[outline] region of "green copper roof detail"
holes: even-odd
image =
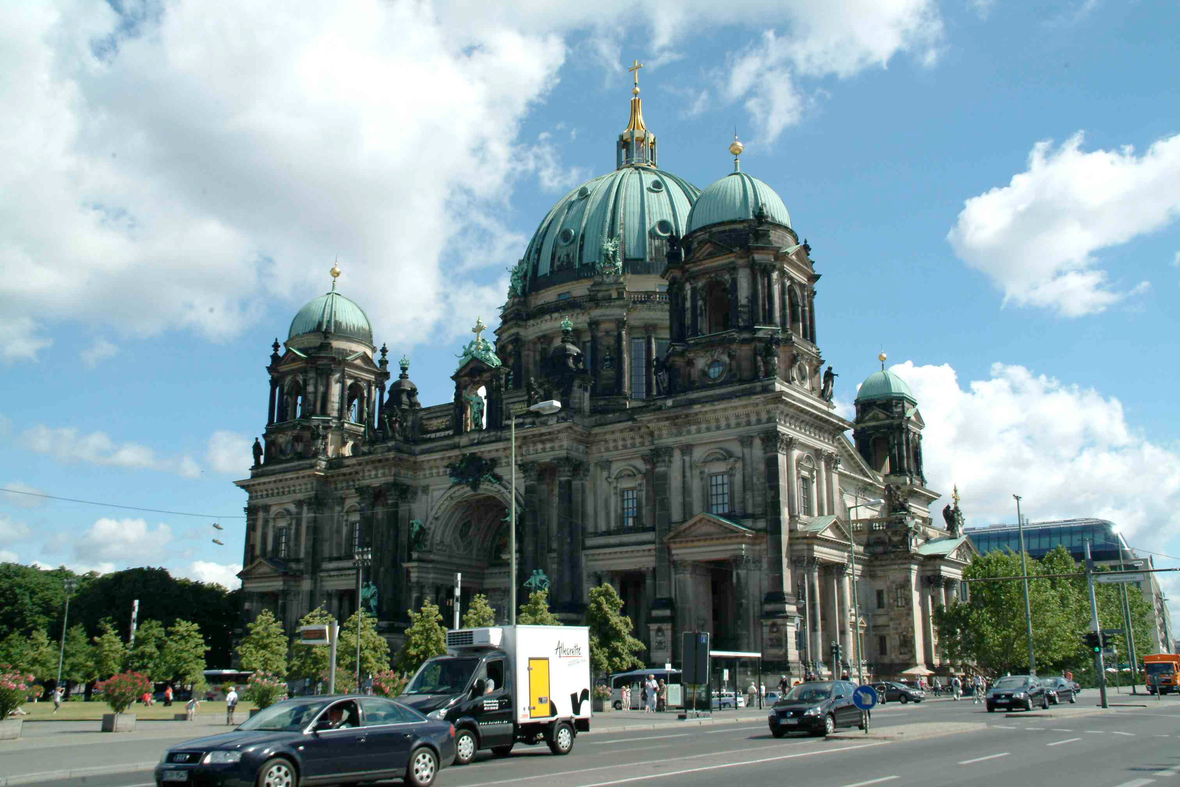
[[[459,360],[458,368],[462,368],[469,360],[477,359],[494,368],[500,367],[502,362],[495,353],[490,343],[482,337],[482,333],[487,327],[478,316],[476,324],[471,330],[475,334],[475,338],[467,344],[462,353],[456,356]]]
[[[372,345],[372,330],[368,318],[359,306],[344,296],[333,290],[311,301],[301,308],[292,321],[289,332],[289,340],[301,335],[326,332],[331,336],[354,339]]]
[[[869,376],[861,386],[856,397],[856,402],[863,402],[896,399],[902,399],[915,404],[917,403],[907,383],[899,376],[888,370],[881,370]]]
[[[764,210],[766,220],[789,227],[791,226],[789,213],[780,196],[767,184],[743,172],[734,172],[709,186],[698,197],[688,217],[687,229],[689,233],[706,226],[735,221],[747,221],[755,218],[760,209]]]

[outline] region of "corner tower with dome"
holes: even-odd
[[[581,622],[591,587],[610,583],[618,592],[653,665],[680,661],[680,633],[707,629],[717,650],[761,651],[767,672],[839,674],[862,662],[875,679],[952,668],[934,637],[933,612],[953,600],[972,545],[931,518],[921,452],[922,419],[905,381],[883,366],[860,387],[854,424],[836,413],[833,369],[826,364],[818,339],[816,262],[776,189],[743,170],[741,141],[729,144],[733,169],[703,190],[658,167],[657,140],[644,121],[636,63],[628,122],[616,140],[614,169],[569,191],[545,214],[515,267],[493,343],[475,314],[472,339],[458,356],[451,400],[422,406],[405,357],[392,385],[384,345],[378,353],[366,313],[334,288],[298,311],[281,354],[277,339],[266,371],[270,381],[267,425],[250,478],[238,482],[249,494],[242,577],[247,619],[269,608],[292,630],[301,616],[321,605],[343,620],[362,603],[395,649],[403,642],[408,612],[429,601],[450,609],[456,572],[463,572],[460,607],[482,592],[503,622],[512,583],[523,600],[531,588],[547,588],[552,609],[564,622]],[[518,573],[509,577],[509,510],[516,510]],[[512,501],[510,424],[523,419],[516,446],[516,498]],[[560,399],[560,413],[525,416],[531,403]],[[355,553],[372,549],[358,597]]]

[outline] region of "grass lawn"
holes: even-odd
[[[53,714],[53,702],[26,703],[21,707],[27,715],[12,718],[19,718],[30,721],[54,719],[77,721],[100,721],[102,716],[113,712],[107,704],[99,701],[83,702],[64,702],[57,714]],[[165,707],[161,701],[149,707],[137,702],[129,708],[127,713],[136,715],[138,720],[162,719],[171,720],[175,714],[184,714],[186,710],[184,702],[175,701],[171,707]],[[224,719],[225,713],[225,701],[210,701],[201,703],[197,711],[198,718],[215,716]],[[235,713],[235,721],[248,719],[250,710],[255,707],[253,703],[240,700]]]

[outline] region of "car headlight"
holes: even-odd
[[[231,764],[240,762],[242,755],[240,751],[220,750],[215,750],[210,752],[204,757],[203,764]]]
[[[426,714],[428,718],[442,721],[445,717],[445,709],[439,709]]]
[[[159,762],[162,764],[166,762],[169,751],[165,750],[163,753]]]
[[[773,721],[777,719],[776,714],[772,713],[771,713],[769,714],[768,715],[768,721]]]
[[[813,716],[820,715],[823,709],[817,706],[809,709],[805,712],[804,716]]]
[[[1022,699],[1026,696],[1024,692],[1018,692],[1013,696],[1017,699]]]

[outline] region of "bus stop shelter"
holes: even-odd
[[[723,670],[728,669],[733,677],[734,695],[734,708],[736,709],[737,696],[747,693],[742,685],[742,673],[756,677],[754,683],[760,708],[764,698],[762,692],[762,654],[758,652],[711,650],[709,654],[717,688],[718,709],[720,709]]]

